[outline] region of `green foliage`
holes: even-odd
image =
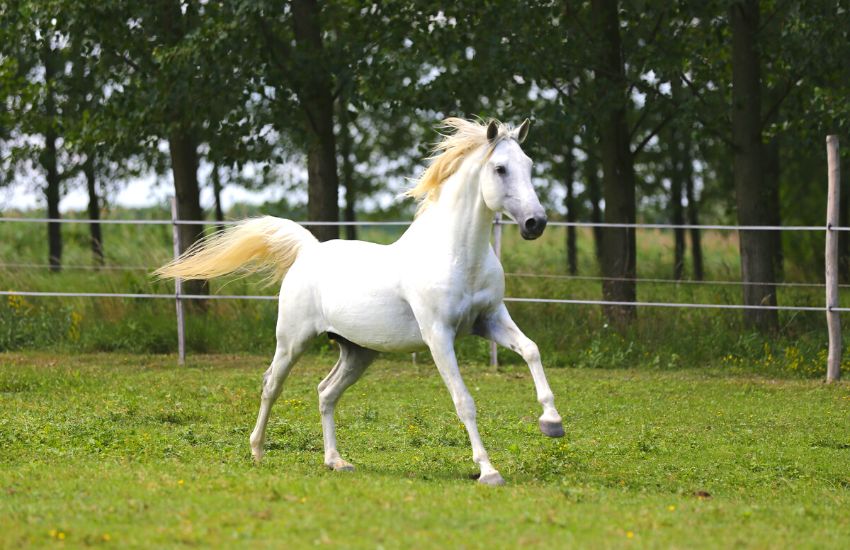
[[[652,138],[670,124],[693,134],[702,220],[728,222],[735,210],[729,167],[730,45],[727,2],[670,3],[624,0],[618,3],[629,98],[614,97],[595,86],[600,44],[588,3],[526,2],[519,4],[461,1],[439,8],[421,0],[366,4],[344,1],[321,5],[322,47],[294,47],[293,9],[276,2],[234,0],[184,4],[174,0],[156,2],[2,1],[0,73],[0,138],[5,139],[1,165],[9,181],[22,160],[37,160],[38,148],[9,137],[40,134],[47,125],[59,129],[66,155],[61,160],[64,175],[72,175],[82,155],[97,154],[100,174],[116,181],[143,170],[164,173],[167,163],[157,144],[176,128],[193,134],[203,158],[230,171],[229,183],[253,188],[284,184],[287,192],[305,184],[302,177],[284,177],[274,169],[287,160],[301,162],[306,143],[299,91],[319,66],[329,73],[333,96],[348,118],[337,117],[338,136],[350,132],[359,205],[373,206],[368,196],[401,185],[402,177],[414,177],[439,119],[447,115],[496,117],[515,122],[529,115],[536,122],[527,146],[535,159],[541,186],[551,191],[550,209],[561,212],[562,167],[568,142],[585,156],[598,157],[598,118],[609,103],[626,103],[630,138],[638,174],[639,206],[645,216],[664,220],[668,199],[665,184],[669,144]],[[845,3],[820,0],[802,5],[762,2],[764,27],[760,35],[764,89],[764,136],[781,140],[782,219],[790,223],[814,223],[822,210],[823,180],[811,161],[822,164],[823,135],[849,127],[846,105],[848,47]],[[50,86],[40,80],[47,47],[64,65]],[[59,108],[55,117],[45,116],[43,105],[47,92],[54,94]],[[803,263],[811,246],[791,246],[787,253]],[[578,210],[588,211],[587,186],[577,186]],[[252,161],[260,164],[256,175],[239,174],[239,168]],[[672,98],[671,83],[682,83],[682,93]]]

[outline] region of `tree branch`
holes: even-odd
[[[641,153],[650,140],[658,134],[669,122],[675,118],[677,112],[673,111],[663,118],[644,138],[632,152],[632,156],[635,156]]]
[[[634,138],[638,130],[648,115],[650,111],[646,106],[644,103],[644,110],[643,108],[639,117],[634,126],[629,133],[629,139],[631,142]]]
[[[116,56],[120,59],[127,65],[129,66],[137,72],[142,72],[140,65],[127,56],[125,52],[121,52],[115,51]]]
[[[661,23],[666,13],[666,10],[662,10],[659,14],[649,38],[648,39],[641,49],[647,48],[651,46],[657,38],[661,25]],[[633,81],[629,87],[626,96],[630,97],[638,81]],[[638,79],[645,71],[646,61],[645,59],[638,74]]]
[[[760,128],[764,129],[776,115],[781,105],[790,94],[799,80],[799,79],[796,75],[787,81],[785,86],[780,96],[766,112],[760,123]]]
[[[291,53],[288,45],[283,41],[272,31],[267,23],[260,14],[255,14],[255,18],[265,41],[268,47],[267,56],[272,63],[283,76],[291,72],[287,66],[279,57],[277,53],[282,51],[285,58],[291,58]]]
[[[706,130],[728,146],[734,148],[735,146],[733,141],[726,135],[722,132],[718,130],[701,117],[697,115],[697,120],[701,123]],[[705,107],[710,110],[711,108],[696,88],[694,84],[684,73],[680,73],[680,77],[697,100]]]

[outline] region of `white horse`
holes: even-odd
[[[534,342],[524,335],[511,318],[503,302],[505,273],[489,242],[493,214],[500,211],[516,221],[525,240],[540,237],[548,221],[531,183],[531,161],[519,146],[527,135],[529,120],[514,130],[494,121],[484,124],[451,118],[443,122],[453,132],[437,144],[431,164],[408,195],[423,199],[419,212],[409,229],[394,244],[382,245],[359,241],[335,240],[321,243],[308,231],[293,221],[270,217],[251,219],[209,238],[157,272],[159,276],[206,279],[238,270],[272,268],[282,280],[276,331],[277,345],[273,360],[264,376],[260,411],[249,441],[255,461],[262,459],[265,431],[270,411],[291,368],[312,338],[324,332],[339,343],[341,353],[338,362],[318,387],[324,442],[324,463],[334,470],[353,470],[353,466],[338,454],[333,411],[342,393],[358,379],[379,352],[429,350],[469,436],[475,462],[480,468],[479,483],[497,485],[505,482],[491,464],[477,428],[475,404],[461,377],[453,344],[460,335],[476,334],[516,351],[528,363],[543,412],[538,424],[546,436],[559,437],[565,433]]]

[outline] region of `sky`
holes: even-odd
[[[109,197],[109,205],[133,208],[162,204],[174,193],[170,178],[161,178],[157,183],[157,177],[151,176],[131,180],[116,193]],[[43,209],[46,203],[42,191],[33,188],[32,183],[19,181],[5,188],[0,188],[0,210],[20,210]],[[222,190],[222,204],[225,211],[236,203],[260,204],[267,201],[274,201],[280,198],[282,190],[269,188],[259,192],[249,191],[237,185],[225,185]],[[69,191],[60,201],[60,212],[78,211],[86,209],[88,202],[88,195],[85,189],[78,186]],[[203,187],[201,195],[201,204],[208,209],[213,203],[212,190],[208,187]]]

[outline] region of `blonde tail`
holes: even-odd
[[[295,261],[300,250],[305,246],[318,243],[317,239],[306,229],[293,221],[269,216],[247,220],[223,231],[209,236],[197,242],[177,259],[163,266],[154,272],[159,278],[209,279],[239,270],[248,273],[266,270],[271,272],[270,277],[272,281],[280,281]]]

